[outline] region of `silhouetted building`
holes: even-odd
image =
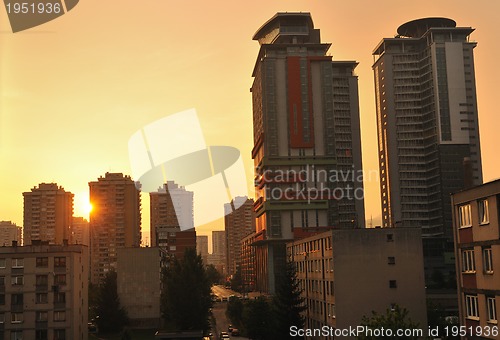
[[[73,214],[73,194],[64,190],[64,188],[54,183],[42,183],[37,187],[32,188],[30,192],[23,192],[24,202],[24,210],[23,237],[25,245],[31,245],[33,241],[38,241],[49,242],[49,244],[62,244],[66,240],[71,243],[71,226]]]
[[[0,247],[0,339],[63,339],[88,340],[87,326],[88,322],[88,247],[81,245],[31,245],[20,247]]]
[[[482,174],[473,50],[477,44],[468,38],[474,29],[470,27],[456,27],[454,20],[443,18],[427,18],[411,21],[400,26],[396,37],[383,39],[374,50],[374,66],[380,176],[383,227],[422,227],[426,281],[429,286],[436,284],[431,277],[454,277],[453,240],[450,194],[464,188],[467,181],[475,185],[482,183]],[[470,178],[465,177],[464,159],[470,162]]]
[[[274,293],[275,275],[283,270],[285,259],[285,242],[334,227],[351,228],[364,228],[363,182],[360,177],[362,166],[357,75],[353,72],[358,63],[354,61],[332,61],[332,56],[327,54],[331,44],[321,42],[319,29],[315,29],[310,13],[277,13],[258,30],[252,39],[259,41],[260,49],[252,75],[254,79],[252,86],[254,141],[252,156],[254,160],[256,200],[254,207],[256,215],[256,238],[257,284],[259,290]]]
[[[333,230],[288,243],[287,248],[288,255],[296,265],[298,280],[307,309],[304,313],[306,320],[305,329],[321,329],[324,325],[335,329],[344,330],[361,325],[363,316],[372,317],[372,310],[382,315],[397,305],[409,311],[408,317],[414,322],[427,334],[427,319],[421,232],[420,228],[400,228],[396,229],[376,228],[356,229]],[[333,337],[317,337],[313,339],[333,339]],[[355,337],[342,336],[341,339],[352,339]]]
[[[253,199],[249,199],[246,197],[235,197],[232,202],[224,205],[225,215],[224,222],[225,220],[226,248],[226,256],[227,266],[226,264],[227,275],[234,275],[240,263],[241,245],[241,240],[248,235],[255,231],[255,216],[253,212]]]
[[[17,242],[17,245],[20,246],[22,245],[22,228],[14,223],[10,221],[0,221],[0,246],[11,246],[13,241]]]
[[[157,226],[156,231],[157,246],[165,250],[169,254],[181,259],[188,248],[196,249],[196,231],[194,228],[182,231],[179,227],[175,227]]]
[[[186,230],[194,228],[193,204],[193,192],[187,191],[181,186],[179,187],[174,181],[168,181],[165,185],[156,192],[150,192],[150,228],[151,246],[157,246],[156,229],[158,226],[171,227],[178,227],[182,230]]]
[[[460,325],[472,330],[475,336],[485,339],[498,339],[498,334],[481,332],[481,330],[497,326],[500,313],[500,223],[499,218],[500,214],[500,179],[453,194],[451,199],[454,223],[453,228],[455,240],[455,256],[457,260],[457,277],[460,319]]]
[[[197,254],[201,256],[204,264],[208,264],[208,255],[209,257],[208,250],[208,236],[204,235],[198,235],[200,236],[196,236],[196,246]]]
[[[90,192],[90,201],[93,207],[90,213],[90,226],[91,282],[96,285],[103,280],[107,272],[116,268],[117,254],[117,249],[124,247],[139,247],[141,242],[141,207],[140,192],[131,178],[120,173],[106,173],[104,177],[100,177],[97,182],[89,182]]]
[[[89,222],[85,219],[82,217],[73,217],[72,222],[72,243],[75,244],[82,244],[88,246],[90,245],[90,239]]]

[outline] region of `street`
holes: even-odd
[[[212,289],[213,294],[217,296],[217,302],[215,302],[212,311],[212,313],[217,323],[213,327],[213,331],[214,339],[220,340],[219,336],[221,331],[225,331],[229,334],[231,339],[235,339],[248,340],[248,338],[239,336],[234,336],[230,335],[228,331],[228,327],[230,323],[225,314],[227,306],[227,299],[232,295],[236,296],[241,297],[241,294],[233,291],[222,286],[213,286]],[[224,301],[218,301],[220,299]]]

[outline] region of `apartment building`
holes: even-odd
[[[88,340],[87,324],[88,320],[88,247],[83,245],[45,245],[39,245],[0,247],[0,339],[69,340]]]
[[[455,254],[457,261],[457,279],[460,317],[460,324],[473,330],[475,334],[468,334],[469,338],[476,336],[488,339],[498,339],[498,333],[486,332],[486,330],[498,326],[498,317],[500,313],[500,222],[499,218],[500,208],[500,179],[456,193],[452,195],[453,227],[455,243]]]

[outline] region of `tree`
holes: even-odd
[[[241,330],[244,328],[243,325],[243,317],[244,305],[241,299],[233,296],[228,299],[229,300],[227,304],[226,315],[227,317],[235,327]]]
[[[242,275],[240,267],[237,267],[236,271],[231,280],[230,285],[231,283],[231,289],[238,292],[242,292],[243,282]]]
[[[276,330],[276,338],[285,339],[290,337],[290,326],[296,326],[300,329],[302,329],[304,325],[305,319],[302,313],[306,310],[305,299],[301,296],[302,292],[297,278],[296,269],[294,263],[290,261],[287,261],[284,273],[278,279],[276,287],[276,293],[273,299],[274,312],[276,323],[275,332]]]
[[[393,309],[387,309],[385,314],[379,314],[372,310],[372,315],[369,319],[366,315],[363,317],[361,325],[373,329],[379,329],[383,328],[392,330],[393,334],[396,334],[397,330],[414,329],[419,328],[419,324],[412,321],[408,316],[408,310],[397,305],[395,305]],[[380,339],[380,337],[372,336],[359,336],[358,339],[363,340]],[[398,337],[394,335],[391,339],[418,339],[418,337],[404,336]]]
[[[272,307],[265,297],[259,296],[257,299],[248,301],[245,306],[243,314],[243,321],[247,335],[250,338],[256,340],[269,340],[276,339],[273,331],[274,327],[272,313]]]
[[[97,314],[96,321],[100,332],[105,333],[120,332],[128,322],[126,310],[121,306],[117,291],[117,275],[115,271],[111,271],[107,273],[102,284],[100,285],[97,300],[97,308],[96,310]]]
[[[211,265],[206,266],[206,271],[207,277],[211,285],[217,284],[221,282],[222,278],[222,276],[213,264],[209,264]]]
[[[201,256],[196,254],[196,250],[191,248],[186,250],[182,259],[174,259],[169,268],[164,271],[163,280],[164,288],[162,292],[161,306],[167,329],[174,331],[201,330],[208,331],[210,327],[209,318],[212,305],[211,294],[211,286],[204,267]]]

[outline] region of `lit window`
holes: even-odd
[[[23,314],[21,313],[11,313],[11,323],[19,323],[23,322]]]
[[[487,297],[487,310],[488,320],[486,320],[490,323],[497,323],[496,304],[496,302],[495,297]]]
[[[484,272],[489,274],[493,273],[492,253],[492,249],[490,248],[484,248],[483,251],[483,256]]]
[[[489,223],[489,216],[488,201],[485,199],[483,200],[478,201],[478,210],[479,220],[479,224],[485,224]]]
[[[462,253],[462,272],[469,273],[474,272],[476,271],[475,262],[474,250],[472,249],[470,250],[464,250]]]
[[[471,207],[470,204],[466,204],[459,207],[459,213],[460,217],[459,222],[459,227],[468,227],[472,225],[471,211]]]
[[[478,300],[477,296],[471,295],[466,295],[466,313],[467,318],[478,319],[479,319],[478,304]]]

